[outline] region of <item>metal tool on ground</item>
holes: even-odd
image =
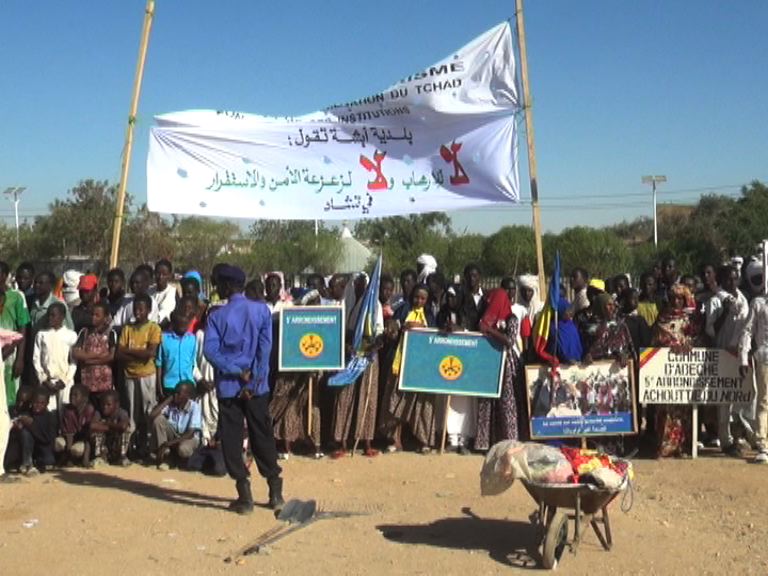
[[[319,520],[337,518],[345,518],[354,516],[365,515],[362,513],[335,511],[322,511],[316,513],[313,517],[303,522],[295,524],[285,530],[270,538],[261,542],[254,548],[248,551],[245,555],[263,552],[265,548],[275,543],[293,533]]]
[[[250,555],[264,552],[267,547],[279,541],[293,533],[319,520],[367,515],[370,512],[330,511],[318,511],[316,501],[312,500],[308,501],[290,500],[283,510],[289,510],[284,518],[278,517],[279,521],[283,519],[286,523],[263,534],[254,542],[243,548],[225,560],[225,562],[233,562]]]
[[[248,544],[230,556],[224,559],[226,563],[232,563],[244,556],[252,553],[257,550],[262,544],[282,532],[288,530],[290,526],[307,522],[310,519],[315,515],[317,508],[316,500],[302,501],[297,499],[293,499],[288,501],[277,516],[277,520],[281,523],[260,535],[255,541]]]

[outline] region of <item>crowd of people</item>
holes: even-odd
[[[757,260],[704,266],[701,276],[681,275],[670,257],[640,277],[635,289],[628,274],[606,279],[592,278],[584,268],[574,268],[557,301],[557,314],[545,342],[535,338],[544,316],[538,276],[504,277],[496,288],[484,284],[479,267],[469,263],[460,275],[448,281],[433,257],[425,254],[396,278],[382,273],[370,364],[355,384],[338,388],[327,386],[332,373],[283,372],[277,362],[280,310],[290,306],[344,306],[349,350],[368,284],[368,274],[309,275],[302,286],[287,287],[282,273],[274,272],[247,280],[241,269],[218,263],[210,273],[210,293],[198,270],[176,275],[170,261],[136,267],[128,278],[116,267],[105,278],[68,271],[61,278],[23,262],[11,278],[9,266],[0,261],[0,335],[4,364],[0,392],[0,479],[34,475],[56,466],[128,466],[135,462],[231,476],[238,482],[238,502],[247,509],[251,491],[245,485],[252,459],[268,482],[272,505],[281,502],[280,461],[299,453],[316,458],[341,458],[361,441],[364,457],[411,449],[427,454],[439,444],[439,433],[447,434],[449,449],[462,454],[487,451],[496,441],[528,438],[528,401],[523,372],[524,364],[559,365],[603,360],[636,361],[640,350],[648,345],[684,350],[699,346],[721,348],[740,355],[743,373],[754,356],[758,397],[753,411],[725,406],[703,415],[703,440],[734,457],[752,444],[758,462],[768,462],[765,439],[768,416],[768,309],[763,293],[763,267]],[[507,351],[499,399],[439,396],[398,390],[404,332],[422,327],[481,332]],[[660,457],[690,454],[691,425],[686,406],[642,406],[643,422],[638,446]]]

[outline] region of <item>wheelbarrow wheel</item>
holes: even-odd
[[[562,511],[557,511],[548,527],[545,537],[542,555],[542,561],[544,569],[555,569],[564,551],[567,544],[568,532],[568,517],[566,513]]]

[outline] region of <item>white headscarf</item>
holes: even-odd
[[[418,283],[425,283],[428,276],[437,271],[438,265],[436,259],[432,256],[428,254],[422,254],[417,259],[417,267],[422,267],[422,268],[418,275],[417,280]]]
[[[521,305],[526,308],[527,314],[532,323],[537,314],[541,311],[543,305],[540,299],[538,276],[527,274],[518,277],[517,284],[517,296],[516,301]],[[530,301],[524,301],[521,288],[533,289],[533,295]]]
[[[80,277],[84,275],[80,272],[75,270],[66,270],[62,277],[63,282],[62,293],[66,304],[71,308],[79,304],[80,301],[78,288]]]

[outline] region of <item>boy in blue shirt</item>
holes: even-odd
[[[195,370],[197,354],[197,344],[195,335],[188,332],[191,317],[178,309],[171,314],[171,330],[163,333],[162,341],[157,353],[156,360],[158,393],[161,398],[165,398],[174,394],[178,384],[185,381],[195,382]]]
[[[172,451],[182,460],[187,461],[199,446],[202,426],[201,408],[198,402],[193,399],[195,394],[195,384],[189,381],[182,381],[177,386],[174,394],[165,398],[161,403],[157,405],[150,415],[150,420],[152,424],[152,435],[153,447],[156,451],[158,469],[166,471],[169,467],[166,460]]]

